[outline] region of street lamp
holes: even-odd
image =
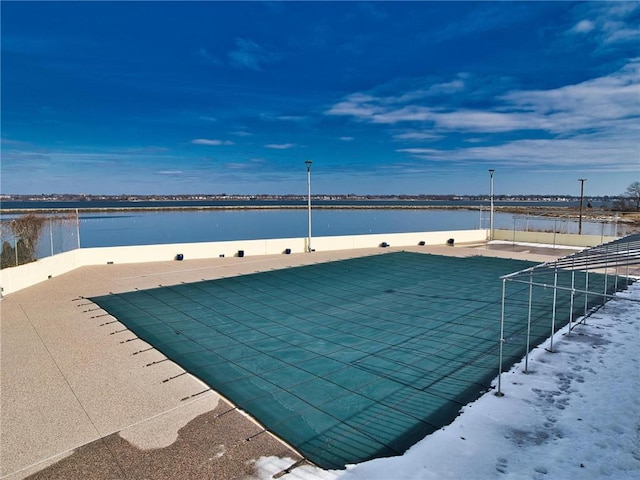
[[[577,180],[581,182],[580,200],[579,211],[579,229],[578,234],[581,235],[582,233],[582,219],[583,209],[584,187],[584,182],[588,179],[584,178],[581,178]]]
[[[489,169],[490,179],[490,236],[489,240],[493,240],[494,233],[494,181],[493,181],[495,169]]]
[[[311,245],[311,170],[312,160],[306,160],[305,163],[307,169],[308,205],[308,231],[307,248],[307,252],[312,252]]]

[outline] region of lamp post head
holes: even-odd
[[[493,177],[493,175],[495,171],[495,169],[490,169],[488,170],[489,172],[491,177]]]
[[[308,171],[311,169],[312,161],[310,160],[306,160],[305,163],[306,166]]]

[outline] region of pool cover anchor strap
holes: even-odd
[[[277,479],[285,475],[290,473],[296,468],[303,465],[304,464],[313,464],[303,457],[302,459],[297,461],[290,466],[283,470],[277,473],[272,476],[273,479]]]
[[[162,383],[166,383],[169,382],[169,381],[184,375],[188,373],[189,372],[183,371],[182,373],[175,375],[166,379],[162,381]]]
[[[181,401],[185,401],[200,395],[213,390],[210,388],[204,390],[188,396],[181,399]]]
[[[233,407],[219,414],[217,414],[213,417],[216,419],[236,410],[238,410],[238,407]]]
[[[145,367],[147,367],[155,365],[166,361],[170,359],[167,358],[164,358],[164,359],[152,362],[145,365]]]
[[[255,434],[251,435],[252,436],[247,437],[245,441],[249,442],[250,441],[262,434],[268,431],[268,430],[263,428],[263,429]]]
[[[145,349],[132,353],[132,355],[138,355],[138,354],[152,350],[154,350],[154,347],[150,347]]]

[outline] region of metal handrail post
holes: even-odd
[[[525,367],[524,371],[527,372],[528,370],[528,363],[530,347],[530,337],[531,325],[532,305],[533,283],[533,269],[530,273],[529,291],[528,310],[527,328],[526,345],[525,363]]]
[[[495,395],[500,397],[504,395],[501,390],[501,379],[502,367],[503,355],[504,333],[505,302],[506,281],[503,277],[502,293],[501,314],[501,321],[499,345],[499,367],[497,387],[498,389]]]
[[[575,256],[572,260],[572,267],[571,288],[570,307],[569,326],[568,335],[571,336],[573,317],[574,302],[575,292]]]
[[[553,340],[555,332],[556,307],[557,301],[557,279],[558,275],[557,270],[557,264],[554,271],[553,300],[552,320],[551,327],[551,331],[550,346],[549,351],[553,353]]]

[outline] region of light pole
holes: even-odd
[[[307,248],[307,252],[312,252],[311,245],[311,170],[312,160],[306,160],[305,163],[307,169],[307,173],[308,207],[308,231]]]
[[[494,179],[493,181],[495,169],[489,169],[490,179],[490,236],[489,240],[493,240],[494,233]]]
[[[582,219],[583,209],[584,187],[584,182],[588,179],[584,178],[581,178],[577,180],[581,182],[580,200],[579,211],[579,229],[578,234],[581,235],[582,233]]]

